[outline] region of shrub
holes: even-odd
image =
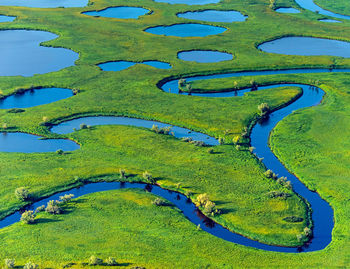
[[[294,216],[289,216],[282,219],[285,220],[283,221],[295,223],[300,222],[304,221],[303,220],[303,218]]]
[[[45,211],[50,214],[55,214],[53,215],[61,214],[62,212],[62,211],[61,207],[60,207],[58,202],[53,200],[50,200],[47,204]]]
[[[249,147],[250,154],[251,152],[252,154],[255,149],[255,147],[251,147],[253,146]]]
[[[24,266],[23,269],[36,269],[40,267],[36,264],[31,262],[27,262]]]
[[[194,144],[192,145],[203,147],[208,146],[202,141],[194,140],[190,140],[192,141],[189,141],[189,143]]]
[[[246,127],[244,127],[241,133],[241,135],[243,138],[247,138],[249,136],[248,132],[248,128]]]
[[[85,124],[84,123],[80,124],[80,129],[86,129],[89,127]]]
[[[306,227],[304,229],[304,234],[306,237],[310,237],[312,233],[312,230],[310,228]]]
[[[93,266],[97,265],[101,265],[103,262],[103,260],[93,255],[93,256],[90,257],[89,262],[90,265],[95,265]]]
[[[212,148],[210,148],[206,151],[210,154],[213,154],[214,153],[214,149]]]
[[[300,242],[304,240],[304,234],[299,234],[296,236],[298,241]]]
[[[152,173],[150,173],[146,171],[145,171],[142,176],[143,176],[144,179],[148,182],[152,184],[155,183],[155,180],[151,174]]]
[[[15,260],[13,259],[6,259],[4,260],[5,266],[5,268],[14,268],[15,266]]]
[[[39,213],[43,211],[45,211],[45,205],[41,205],[43,206],[39,206],[35,211],[35,213]]]
[[[240,137],[241,136],[235,136],[232,140],[233,144],[235,145],[239,143]]]
[[[268,104],[267,103],[263,103],[259,105],[258,108],[261,118],[262,117],[266,116],[270,111],[270,108]]]
[[[115,258],[111,257],[110,257],[106,260],[106,264],[109,266],[117,266],[118,264]]]
[[[165,206],[167,204],[166,201],[162,200],[164,199],[156,198],[153,202],[152,200],[152,204],[153,204],[157,206]]]
[[[68,202],[72,199],[74,198],[74,194],[65,194],[64,196],[60,196],[59,199],[64,203]]]
[[[224,143],[224,139],[225,138],[219,137],[218,141],[220,145],[223,145]]]
[[[263,174],[268,178],[273,178],[273,173],[270,169],[268,170]]]
[[[209,197],[208,194],[204,193],[205,194],[199,194],[196,199],[195,202],[196,205],[199,206],[203,206],[209,201]]]
[[[191,142],[193,139],[190,137],[184,137],[180,139],[182,140],[180,141],[185,142]]]
[[[237,145],[235,146],[236,150],[240,151],[241,147],[240,145]]]
[[[24,201],[28,200],[30,197],[29,191],[28,189],[24,187],[20,187],[15,190],[15,195],[17,199]]]
[[[35,221],[35,215],[33,211],[29,210],[27,211],[26,211],[22,213],[20,221],[26,224],[33,224]]]
[[[271,198],[280,198],[285,199],[291,196],[291,194],[283,192],[277,191],[271,191],[273,192],[269,192],[268,196]]]
[[[64,151],[61,149],[59,149],[55,152],[59,155],[64,155]]]
[[[127,177],[126,178],[126,173],[124,169],[120,169],[119,171],[120,175],[120,179],[126,179]]]

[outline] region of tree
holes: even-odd
[[[127,177],[126,178],[126,173],[124,169],[120,168],[119,173],[120,171],[120,179],[126,179]]]
[[[147,171],[145,171],[142,176],[143,176],[144,179],[148,182],[152,184],[155,183],[155,180],[151,174],[152,173],[150,173]]]
[[[28,262],[24,265],[23,269],[37,269],[39,266],[37,264],[30,262]]]
[[[22,213],[20,221],[26,224],[33,224],[35,221],[35,215],[33,211],[29,210],[26,211]]]
[[[270,108],[268,104],[267,103],[263,103],[259,105],[258,108],[259,112],[261,117],[264,117],[270,112]]]
[[[6,268],[10,269],[8,268],[14,268],[15,266],[15,260],[13,259],[5,259],[4,264],[5,262],[5,268]]]
[[[115,258],[111,257],[110,257],[106,260],[106,264],[109,266],[117,266],[118,264]]]
[[[50,214],[57,215],[57,214],[61,214],[62,212],[62,210],[57,201],[51,200],[47,203],[47,205],[45,211]]]
[[[29,191],[28,189],[24,187],[20,187],[15,190],[15,195],[17,199],[24,201],[28,200],[30,197]]]
[[[89,262],[90,265],[95,265],[93,266],[97,265],[101,265],[103,262],[103,260],[93,255],[93,256],[90,257]]]

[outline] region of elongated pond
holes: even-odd
[[[222,0],[153,0],[156,2],[166,3],[173,4],[178,4],[195,5],[200,5],[213,4],[218,3]]]
[[[257,47],[265,52],[281,54],[290,55],[315,56],[323,55],[345,57],[350,57],[350,42],[318,38],[310,37],[284,37],[275,40],[263,43]]]
[[[158,26],[145,29],[144,31],[150,33],[158,35],[172,36],[181,37],[203,37],[212,35],[216,35],[224,32],[227,30],[226,28],[208,25],[203,24],[189,23],[184,23],[182,24],[176,24],[168,26]]]
[[[141,62],[121,61],[116,61],[114,62],[109,62],[98,64],[99,67],[104,71],[121,71],[129,68],[135,65],[140,64],[151,66],[158,69],[169,69],[173,67],[169,64],[169,63],[157,61],[147,61]]]
[[[40,8],[55,8],[62,7],[66,8],[73,7],[83,7],[87,6],[88,2],[88,0],[40,0],[0,0],[0,6],[19,6],[23,7]]]
[[[214,51],[194,50],[192,51],[183,51],[178,53],[178,58],[185,61],[192,61],[202,63],[209,63],[225,61],[232,60],[233,58],[232,54],[226,53],[224,52]]]
[[[248,16],[245,16],[241,13],[237,11],[229,10],[231,11],[221,10],[205,10],[201,11],[195,11],[191,12],[191,11],[186,12],[177,14],[178,17],[187,19],[204,21],[213,22],[229,22],[227,23],[236,22],[241,22],[246,20]]]
[[[0,44],[0,76],[31,76],[35,74],[42,74],[60,70],[67,67],[72,66],[79,56],[76,52],[63,48],[45,47],[40,45],[41,42],[48,41],[57,38],[58,36],[49,32],[28,30],[2,30],[0,33],[0,40],[2,41]]]
[[[138,7],[119,6],[121,7],[111,7],[98,11],[89,11],[83,12],[83,14],[91,16],[100,17],[117,18],[122,19],[138,19],[139,17],[147,14],[150,13],[150,10],[144,8]]]

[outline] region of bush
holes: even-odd
[[[304,229],[304,234],[306,237],[310,237],[312,234],[312,230],[310,228],[306,227]]]
[[[235,136],[232,140],[233,144],[235,145],[239,143],[240,137],[241,136]]]
[[[291,194],[283,192],[277,191],[271,191],[273,192],[269,192],[268,196],[271,198],[280,198],[285,199],[291,196]]]
[[[64,151],[61,149],[59,149],[55,152],[59,155],[64,155]]]
[[[268,104],[267,103],[263,103],[259,105],[258,108],[259,112],[261,117],[264,117],[270,112],[270,108]]]
[[[145,171],[142,176],[143,176],[144,179],[148,182],[152,184],[155,183],[155,180],[151,174],[152,173],[150,173],[146,171]]]
[[[80,129],[86,129],[89,127],[85,124],[84,123],[80,124]]]
[[[27,262],[24,266],[23,269],[36,269],[40,267],[36,264],[31,262]]]
[[[208,194],[204,193],[205,194],[199,194],[196,199],[195,202],[196,205],[199,206],[203,206],[209,201],[209,197]]]
[[[110,257],[106,260],[106,264],[109,266],[117,266],[118,264],[116,260],[114,259],[116,258]]]
[[[39,206],[35,211],[35,213],[39,213],[43,211],[45,211],[45,205],[41,205],[43,206]]]
[[[268,178],[273,178],[273,174],[274,174],[270,169],[268,170],[263,174]]]
[[[127,177],[126,178],[126,173],[124,169],[120,169],[119,171],[120,175],[120,179],[126,179]]]
[[[220,145],[223,145],[224,143],[224,139],[225,138],[219,137],[218,141]]]
[[[103,262],[103,260],[93,255],[93,256],[90,257],[89,261],[89,265],[95,265],[93,266],[97,265],[101,265]]]
[[[192,141],[189,141],[189,143],[194,144],[192,145],[203,147],[208,146],[202,141],[194,140],[190,140]]]
[[[153,202],[152,200],[152,204],[156,205],[157,206],[163,206],[167,205],[166,201],[162,200],[164,199],[156,198]]]
[[[15,195],[17,199],[24,201],[28,200],[30,197],[29,191],[28,189],[24,187],[20,187],[15,190]]]
[[[213,154],[214,153],[214,149],[212,148],[210,148],[206,151],[210,154]]]
[[[303,220],[303,218],[294,216],[289,216],[282,219],[285,220],[283,221],[295,223],[300,222],[304,221]]]
[[[62,211],[61,207],[60,207],[58,202],[53,200],[50,200],[47,204],[45,211],[50,214],[55,214],[53,215],[61,214],[62,212]]]
[[[33,211],[29,210],[27,211],[26,211],[22,213],[20,221],[23,223],[28,224],[33,224],[35,221],[35,215]]]
[[[185,142],[191,142],[193,139],[190,137],[184,137],[180,139],[182,140],[180,141]]]
[[[66,195],[62,196],[59,197],[60,201],[62,201],[64,203],[68,202],[72,199],[74,198],[74,194],[64,194]]]
[[[5,268],[14,268],[15,266],[15,260],[13,259],[6,259],[4,260],[5,266]]]

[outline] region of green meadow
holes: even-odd
[[[256,121],[259,104],[268,103],[272,111],[282,107],[301,96],[301,89],[296,87],[282,87],[246,93],[243,97],[221,98],[210,98],[171,94],[160,89],[156,85],[164,79],[242,71],[306,68],[350,68],[349,58],[322,56],[289,56],[262,52],[256,48],[260,43],[284,36],[310,36],[350,41],[349,21],[337,24],[318,22],[322,15],[307,11],[297,14],[280,14],[269,8],[269,0],[224,0],[219,4],[211,4],[203,6],[171,5],[150,0],[97,0],[82,8],[63,8],[49,9],[14,7],[1,7],[1,14],[18,17],[14,22],[0,24],[0,30],[29,29],[48,31],[60,35],[57,39],[45,42],[41,45],[68,48],[80,53],[76,65],[56,72],[28,77],[0,77],[1,94],[10,95],[19,89],[29,89],[39,87],[59,87],[77,90],[77,95],[50,104],[27,108],[21,113],[11,113],[7,110],[0,110],[0,131],[26,132],[50,138],[67,138],[77,142],[81,149],[63,154],[53,153],[0,153],[0,219],[30,203],[18,200],[14,194],[16,188],[27,187],[34,200],[92,181],[120,181],[119,169],[125,169],[129,181],[146,181],[142,176],[144,171],[149,171],[161,187],[183,193],[194,201],[199,194],[207,193],[221,213],[211,218],[231,231],[267,244],[290,246],[300,246],[297,236],[308,226],[310,210],[304,200],[292,191],[265,176],[266,167],[249,151],[249,144],[245,143],[237,150],[231,140]],[[348,225],[350,220],[349,185],[350,166],[349,157],[350,95],[348,73],[328,73],[324,74],[297,74],[199,80],[192,83],[193,91],[206,92],[224,91],[249,87],[252,81],[265,85],[288,82],[316,85],[327,93],[319,106],[296,111],[278,124],[270,138],[270,144],[274,152],[287,168],[311,189],[316,191],[334,208],[335,222],[331,244],[321,251],[293,254],[264,251],[235,244],[215,237],[197,228],[174,205],[156,206],[151,203],[157,196],[140,190],[117,190],[86,195],[64,205],[64,215],[51,215],[45,212],[39,213],[35,224],[16,223],[0,230],[0,262],[7,258],[15,259],[19,267],[30,261],[39,264],[40,268],[86,268],[90,256],[94,255],[101,258],[115,257],[120,267],[131,268],[138,266],[148,268],[306,268],[347,268],[350,263],[350,236]],[[212,147],[213,155],[207,149],[184,142],[169,135],[158,134],[148,129],[124,126],[98,126],[76,131],[66,135],[53,134],[47,125],[89,115],[126,116],[154,120],[199,131],[224,140],[224,144]],[[148,27],[198,21],[177,18],[176,13],[200,9],[236,10],[248,16],[247,21],[231,23],[204,23],[227,28],[226,32],[215,36],[186,38],[158,36],[142,31]],[[145,7],[153,12],[138,19],[118,19],[86,16],[80,12],[124,5]],[[178,52],[191,49],[224,51],[233,54],[233,60],[208,64],[181,61],[177,57]],[[119,72],[106,72],[97,67],[99,63],[118,60],[139,62],[150,60],[169,62],[173,69],[163,70],[143,65],[137,65]],[[335,4],[321,0],[316,0],[323,7],[346,12],[350,7],[346,1],[337,0]],[[297,6],[293,0],[278,0],[276,6]],[[288,198],[271,198],[270,192],[288,192]],[[303,221],[293,223],[283,220],[291,216],[301,217]]]
[[[321,7],[327,10],[341,14],[348,15],[350,14],[350,9],[347,1],[345,0],[335,0],[331,2],[324,0],[316,0],[315,3]]]

